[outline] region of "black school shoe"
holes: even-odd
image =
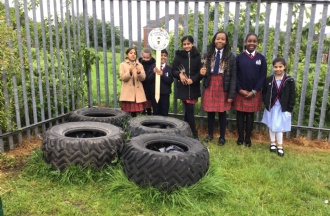
[[[226,138],[220,137],[218,143],[219,146],[221,146],[225,145],[226,140],[224,139]]]
[[[247,147],[251,147],[252,144],[250,139],[246,140],[245,141],[245,146]]]
[[[277,148],[277,154],[282,157],[284,156],[284,149],[282,148]]]
[[[207,137],[203,139],[203,142],[207,143],[213,140],[213,136],[209,135]]]
[[[276,152],[277,150],[277,146],[275,144],[271,144],[270,147],[270,152]]]
[[[198,134],[193,134],[193,138],[197,140],[199,140]]]
[[[237,145],[243,145],[243,141],[239,139],[237,141]]]

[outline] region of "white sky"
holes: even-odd
[[[136,11],[137,3],[133,0],[132,3],[132,15],[133,21],[132,26],[137,26],[137,17],[141,15],[141,28],[147,25],[147,16],[146,11],[147,5],[146,1],[141,1],[141,12]],[[128,17],[128,2],[124,0],[123,3],[123,13],[124,33],[124,37],[128,39],[129,31],[127,23],[129,22]],[[114,9],[115,26],[120,26],[119,13],[119,0],[114,0]],[[275,26],[277,7],[277,3],[272,4],[270,24],[271,26]],[[284,22],[286,21],[288,4],[286,3],[282,3],[282,13],[281,25],[285,30],[285,26]],[[156,17],[156,4],[153,0],[150,3],[150,19],[155,21]],[[106,21],[110,21],[110,1],[106,0],[104,1],[105,9],[105,17]],[[322,16],[323,5],[319,4],[318,3],[316,13],[316,21],[320,20]],[[101,0],[96,0],[97,18],[101,20]],[[159,2],[160,9],[160,13],[159,17],[163,17],[165,14],[165,2]],[[169,5],[169,14],[175,14],[175,2],[170,0]],[[88,14],[91,15],[93,14],[93,8],[91,0],[87,0],[88,7]],[[184,13],[184,2],[179,2],[179,13],[182,14]],[[47,1],[43,0],[44,12],[44,16],[47,17]],[[235,3],[230,2],[230,10],[233,15],[235,12]],[[199,11],[204,12],[204,3],[199,1]],[[194,10],[195,4],[194,2],[189,2],[189,10]],[[137,40],[137,31],[133,30],[132,35],[133,40]],[[82,13],[82,2],[83,1],[79,0],[79,12]],[[37,10],[37,20],[40,20],[40,7]],[[60,11],[60,1],[56,0],[57,4],[57,11]],[[51,5],[51,12],[53,15],[53,1],[49,0]],[[62,0],[63,4],[63,12],[67,11],[66,10],[65,5],[65,0]],[[72,0],[75,4],[75,12],[77,12],[76,5],[77,0]],[[13,6],[14,0],[9,0],[10,5]],[[265,11],[265,6],[262,6],[261,10]],[[330,28],[328,26],[326,32],[330,32]],[[330,7],[328,10],[328,16],[330,16]],[[32,17],[32,12],[30,12],[28,16]],[[308,21],[305,17],[304,22]],[[142,34],[142,28],[141,31]]]

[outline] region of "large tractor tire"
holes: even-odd
[[[67,115],[66,119],[70,122],[90,121],[99,122],[109,123],[120,127],[123,127],[126,122],[130,116],[129,113],[126,112],[118,108],[105,108],[93,107],[91,108],[84,108],[73,111]]]
[[[209,153],[207,148],[199,141],[188,137],[174,136],[170,136],[167,134],[145,134],[132,138],[124,147],[122,157],[123,170],[130,180],[143,187],[146,186],[152,186],[161,190],[170,191],[177,188],[191,185],[199,181],[206,173],[209,167]]]
[[[51,164],[53,169],[63,170],[70,165],[79,165],[84,167],[89,166],[99,168],[105,165],[110,165],[117,157],[121,153],[124,143],[124,136],[123,132],[120,128],[110,124],[95,122],[69,122],[52,127],[45,133],[42,144],[42,148],[43,156],[46,162]]]
[[[131,137],[134,137],[142,134],[157,133],[168,133],[175,134],[181,136],[191,136],[191,130],[189,125],[187,122],[177,119],[178,118],[159,116],[137,116],[139,117],[131,118],[127,123],[127,130]]]

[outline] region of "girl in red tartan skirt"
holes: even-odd
[[[253,33],[249,33],[246,37],[244,44],[246,50],[236,57],[237,69],[236,95],[235,96],[233,106],[237,112],[236,116],[238,135],[237,144],[242,145],[245,141],[245,146],[250,147],[251,145],[251,141],[250,137],[253,129],[254,119],[254,112],[261,110],[262,106],[262,96],[261,92],[267,73],[267,65],[265,57],[261,54],[256,51],[258,43],[258,36]],[[245,129],[245,139],[244,136],[244,127]],[[243,123],[246,121],[246,124]]]
[[[135,48],[129,48],[126,52],[126,57],[125,61],[120,64],[120,79],[122,83],[120,98],[119,100],[122,102],[122,110],[131,113],[131,117],[136,117],[137,112],[141,112],[144,108],[143,104],[146,100],[146,98],[142,82],[147,77],[144,70],[142,64],[137,61],[137,52]]]
[[[234,100],[236,85],[236,63],[235,56],[230,51],[230,47],[227,33],[223,31],[219,31],[214,36],[211,43],[206,57],[206,61],[200,71],[200,74],[205,77],[203,82],[204,90],[202,101],[202,106],[205,111],[208,112],[208,136],[202,141],[207,142],[211,141],[213,137],[215,118],[215,113],[218,111],[220,131],[220,136],[218,142],[221,146],[225,144],[226,115],[226,111],[230,110],[232,101]]]
[[[187,121],[190,126],[194,138],[198,140],[198,134],[195,123],[194,109],[194,105],[197,103],[198,99],[201,95],[200,86],[200,81],[202,77],[200,74],[201,62],[201,58],[200,54],[194,45],[194,40],[192,36],[184,36],[181,40],[183,50],[177,50],[175,53],[175,57],[173,61],[172,68],[173,77],[176,78],[177,86],[177,98],[181,99],[185,110],[184,117],[184,121]]]

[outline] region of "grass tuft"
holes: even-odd
[[[14,168],[18,166],[18,162],[17,161],[14,157],[10,157],[4,154],[0,153],[0,169],[10,169]]]
[[[50,164],[48,164],[43,160],[42,152],[39,148],[38,150],[34,151],[31,156],[27,162],[25,169],[23,171],[23,176],[29,179],[39,179],[46,178],[50,180],[59,182],[62,184],[81,185],[89,183],[94,183],[101,182],[107,179],[112,175],[113,169],[112,167],[107,167],[102,169],[98,169],[91,167],[72,166],[68,166],[64,171],[54,170],[52,169]]]

